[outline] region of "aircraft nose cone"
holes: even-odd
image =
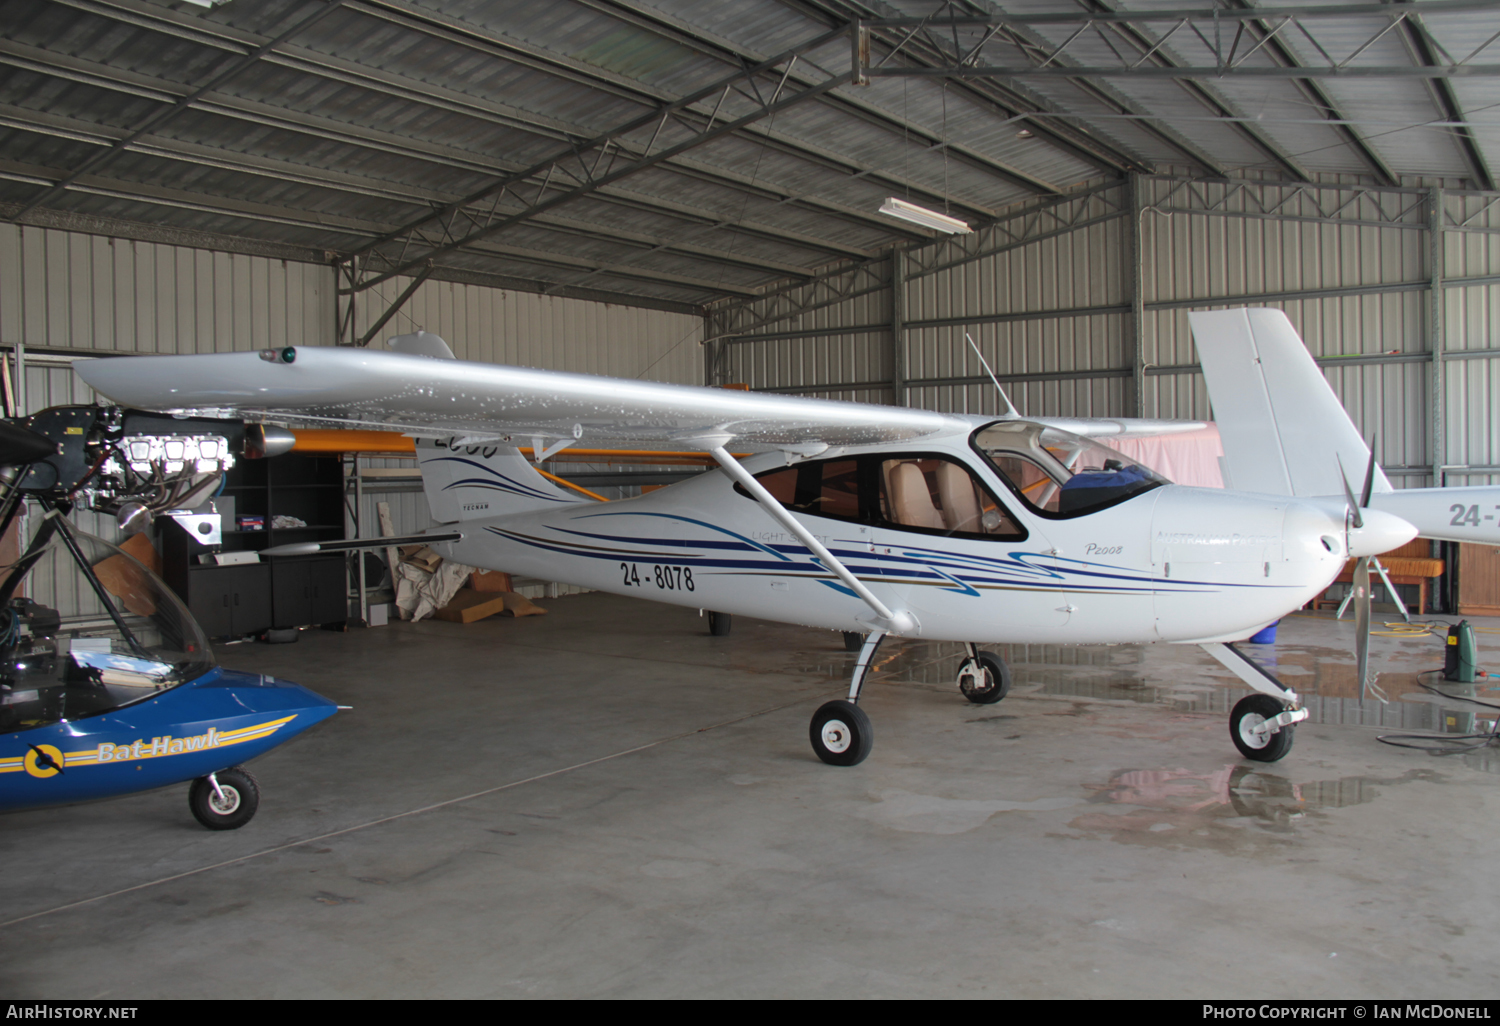
[[[1356,528],[1351,525],[1348,530],[1348,553],[1350,557],[1372,556],[1391,551],[1416,537],[1418,529],[1406,520],[1391,513],[1366,508],[1361,510],[1362,527]]]

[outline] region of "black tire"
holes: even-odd
[[[961,677],[960,690],[969,701],[975,704],[995,704],[1006,696],[1011,688],[1012,678],[1007,665],[999,658],[988,652],[979,652],[978,659],[984,675],[984,686],[976,686],[971,677]]]
[[[818,709],[810,724],[810,738],[814,751],[823,762],[837,766],[854,766],[866,760],[873,746],[873,728],[867,715],[857,706],[846,700],[835,700],[826,703]]]
[[[1275,762],[1284,757],[1291,749],[1294,739],[1292,726],[1283,727],[1276,733],[1265,738],[1257,737],[1252,728],[1284,711],[1285,705],[1268,695],[1254,694],[1241,699],[1233,708],[1230,719],[1230,733],[1235,746],[1245,758],[1260,762]]]
[[[253,818],[258,808],[259,790],[255,778],[243,767],[232,767],[215,775],[225,800],[221,803],[208,777],[197,778],[190,784],[189,805],[194,818],[202,825],[211,830],[232,830],[243,826]]]
[[[709,611],[708,615],[710,635],[717,637],[726,636],[730,634],[732,626],[732,618],[731,614]]]
[[[865,641],[866,635],[858,632],[842,632],[845,651],[856,653],[861,650]]]

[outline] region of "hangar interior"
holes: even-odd
[[[13,415],[95,399],[72,365],[101,356],[383,346],[396,333],[434,331],[464,360],[963,413],[1003,413],[997,382],[1023,415],[1212,419],[1187,312],[1247,306],[1285,310],[1396,488],[1500,484],[1500,189],[1500,14],[1479,0],[1304,2],[1125,0],[564,0],[10,0],[0,10],[0,333]],[[921,642],[892,648],[873,678],[884,756],[846,773],[813,761],[800,734],[806,710],[849,676],[837,635],[752,620],[712,639],[697,616],[536,579],[525,590],[552,604],[548,617],[303,633],[295,646],[220,645],[223,662],[290,677],[355,708],[258,764],[269,807],[245,832],[200,836],[169,791],[9,816],[7,846],[58,855],[3,888],[12,993],[30,996],[1262,996],[1493,994],[1494,898],[1481,877],[1495,822],[1494,756],[1482,749],[1444,760],[1375,743],[1380,728],[1472,731],[1489,722],[1396,685],[1441,656],[1433,633],[1376,638],[1392,703],[1360,702],[1347,622],[1302,615],[1284,621],[1279,659],[1316,710],[1289,762],[1253,773],[1221,735],[1235,681],[1192,649],[1004,645],[1017,685],[1002,714],[976,712],[951,689],[960,646]],[[372,480],[346,503],[345,532],[374,524],[383,501],[400,535],[432,524],[419,487]],[[683,476],[680,466],[549,463],[612,499]],[[1458,546],[1444,542],[1436,608],[1453,620],[1464,601]],[[167,956],[142,976],[101,933],[120,923]],[[881,213],[890,198],[963,222],[953,235]],[[52,601],[75,618],[97,612],[57,572]],[[412,462],[376,453],[348,466],[396,471]],[[425,956],[381,930],[401,917]],[[366,618],[369,592],[351,583],[350,618]],[[79,513],[80,526],[115,539],[113,522]]]

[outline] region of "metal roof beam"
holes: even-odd
[[[1201,147],[1193,143],[1161,119],[1152,117],[1108,83],[1077,78],[1071,84],[1086,96],[1111,108],[1116,112],[1142,118],[1137,127],[1178,151],[1188,160],[1212,174],[1225,174],[1229,169]],[[946,63],[952,58],[943,48],[924,37],[904,34],[904,46],[923,50],[923,61],[928,66]],[[1056,137],[1060,132],[1077,133],[1078,128],[1065,122],[1060,123],[1039,111],[1037,115],[1025,119],[1025,124],[1034,132],[1039,132],[1056,143]],[[1029,45],[1044,49],[1044,41],[1022,27],[1012,26],[1007,30],[1016,37],[1024,36]],[[1143,160],[1132,155],[1121,169],[1140,173],[1149,173],[1156,170]],[[960,79],[956,84],[972,87],[982,84],[994,88],[997,83],[993,79],[967,80]],[[1032,107],[1052,107],[1056,104],[1033,101]]]
[[[964,164],[1040,195],[1054,195],[1061,192],[1056,185],[959,145],[948,143],[925,126],[848,95],[820,97],[819,102],[884,131],[910,133],[930,147],[945,145],[948,152]],[[656,11],[619,0],[577,0],[587,6],[691,46],[708,56],[731,62],[758,61],[759,55],[721,39],[714,39],[679,23],[672,22]],[[807,142],[780,137],[782,141],[798,146],[807,146]],[[847,23],[847,19],[834,18],[830,29]],[[918,183],[898,182],[904,188]],[[812,79],[793,74],[807,83]],[[982,217],[991,212],[975,210]]]
[[[12,220],[24,215],[27,210],[51,201],[81,177],[96,171],[124,150],[131,142],[145,134],[161,127],[188,107],[195,99],[225,84],[293,37],[318,23],[341,7],[345,0],[322,0],[321,6],[257,48],[230,61],[229,66],[213,74],[206,82],[171,105],[158,108],[131,129],[128,134],[115,142],[109,149],[101,151],[30,200],[23,202]]]
[[[498,233],[515,224],[706,143],[848,82],[852,72],[834,75],[817,84],[782,96],[789,67],[803,50],[813,49],[840,34],[829,31],[795,46],[766,61],[696,91],[497,182],[409,224],[357,252],[368,274],[357,287],[368,288],[428,259],[432,259]],[[718,126],[711,116],[707,127],[651,153],[658,134],[640,150],[626,138],[659,122],[657,133],[670,116],[739,83],[751,84],[758,76],[767,76],[767,88],[775,91],[756,108]],[[521,212],[498,215],[498,204],[509,193],[527,205]],[[776,69],[788,65],[777,80]],[[623,167],[617,162],[625,154]]]
[[[351,145],[361,145],[493,176],[512,173],[523,166],[501,162],[485,163],[462,151],[289,109],[279,108],[228,94],[211,93],[192,103],[194,109],[285,130],[311,133]],[[172,103],[186,91],[174,84],[160,83],[141,75],[0,39],[0,61],[104,88]],[[909,232],[870,211],[857,210],[822,198],[800,195],[759,183],[762,195],[776,203],[793,203],[846,222],[917,240],[926,236],[914,230]],[[723,223],[722,214],[613,185],[599,190],[599,196],[645,209],[688,217],[699,222]],[[868,251],[824,241],[797,232],[754,221],[735,222],[735,228],[766,239],[819,249],[838,257],[861,258],[871,255]],[[747,179],[684,156],[664,163],[673,171],[730,189],[745,190]],[[560,141],[571,141],[572,135],[537,124],[520,127]],[[467,101],[459,112],[471,116],[485,116],[487,112],[474,106],[472,98],[462,97]],[[400,98],[429,104],[439,97],[412,92]],[[493,120],[517,128],[515,120],[500,116]],[[319,68],[300,67],[304,73],[318,74]],[[387,84],[384,89],[393,95],[397,91]],[[99,126],[90,126],[93,134],[99,134]]]
[[[324,233],[344,234],[359,239],[371,239],[391,230],[389,225],[332,215],[319,215],[240,200],[224,200],[222,207],[207,207],[195,193],[87,175],[79,178],[70,191],[83,195],[97,195],[150,205],[243,218],[251,221],[284,225]],[[517,248],[486,247],[485,252],[570,271],[586,271],[657,284],[690,287],[718,297],[749,298],[759,294],[756,290],[692,277],[653,272],[621,264],[579,260]],[[58,180],[61,174],[54,169],[30,167],[0,160],[0,179],[40,184]],[[449,270],[484,273],[437,263],[431,276],[450,281]],[[568,285],[564,282],[548,282],[547,286]]]
[[[1079,160],[1118,174],[1154,172],[1154,167],[1139,156],[1121,149],[1117,143],[1103,141],[1081,123],[1049,117],[1046,110],[1056,104],[1044,101],[1017,83],[1002,83],[995,79],[954,79],[949,86],[965,92],[979,102],[998,106],[1041,141]],[[1139,128],[1181,153],[1184,158],[1212,174],[1226,174],[1228,169],[1161,120],[1149,117],[1114,88],[1102,82],[1079,79],[1071,83],[1079,92],[1117,112],[1142,118]],[[890,39],[879,39],[889,48],[884,61],[897,52],[907,53],[926,66],[949,63],[950,56],[940,47],[910,31],[893,31]],[[821,0],[780,0],[797,9],[810,6],[829,18],[857,18],[866,25],[878,20],[878,15],[860,0],[826,3]],[[1012,26],[1007,30],[1014,35],[1031,34],[1022,27]],[[1032,45],[1044,46],[1038,37],[1031,38]],[[983,0],[969,0],[971,6],[979,6]]]
[[[354,8],[486,53],[493,47],[510,46],[509,42],[455,19],[396,0],[370,1]],[[764,60],[761,55],[702,37],[622,4],[578,0],[612,17],[620,18],[690,46],[709,57],[731,66],[745,67]],[[647,106],[672,102],[673,96],[590,65],[550,55],[550,63],[566,70],[569,79],[624,95],[626,84],[634,91],[628,98]],[[823,94],[818,101],[893,132],[909,131],[933,144],[941,142],[925,128],[867,104],[860,104],[846,97]],[[1056,193],[1058,187],[961,147],[950,147],[950,151],[967,165],[1031,191],[1046,194]],[[746,131],[758,143],[773,145],[792,156],[817,162],[827,157],[815,144],[757,127]],[[911,182],[870,167],[855,168],[867,175],[880,174],[892,185],[921,192],[929,203],[944,199],[919,182]],[[807,86],[818,79],[793,71],[787,82]],[[975,208],[970,216],[986,217],[992,212]]]
[[[1110,173],[1123,174],[1129,171],[1145,172],[1152,169],[1138,158],[1100,140],[1087,131],[1071,125],[1058,124],[1032,115],[1043,105],[1019,88],[1001,86],[993,80],[972,80],[952,83],[979,103],[1001,107],[1005,117],[1019,118],[1023,127],[1029,128],[1040,140],[1076,159]],[[782,4],[806,16],[818,18],[829,24],[843,24],[855,20],[867,22],[872,12],[857,0],[850,0],[842,4],[820,0],[779,0]]]
[[[1233,22],[1254,20],[1265,16],[1265,11],[1228,9],[1211,6],[1191,8],[1113,11],[1101,14],[1067,10],[1027,14],[997,13],[989,15],[935,17],[894,17],[878,19],[881,27],[922,27],[942,29],[952,26],[1071,24],[1087,21],[1106,23],[1170,23],[1185,19]],[[1275,15],[1297,18],[1337,17],[1344,18],[1375,14],[1383,16],[1402,13],[1439,14],[1494,9],[1493,0],[1381,0],[1381,2],[1312,4],[1279,6],[1274,9]]]
[[[128,145],[129,152],[306,185],[353,195],[406,203],[419,210],[454,198],[412,187],[393,188],[380,181],[332,171],[310,171],[308,166],[242,154],[234,161],[220,156],[224,151],[163,137],[145,136]],[[585,236],[651,250],[672,252],[757,272],[788,277],[808,277],[809,269],[784,263],[758,260],[709,247],[581,222],[554,215],[540,215],[536,223],[552,230],[575,236]],[[57,124],[72,120],[48,116],[53,134],[106,147],[113,141],[106,135],[86,136],[87,123],[78,122],[78,128]],[[49,126],[25,124],[13,115],[23,110],[0,104],[0,122],[31,131],[49,131]]]
[[[1462,123],[1466,126],[1454,130],[1456,140],[1478,187],[1484,190],[1491,190],[1497,187],[1488,163],[1471,128],[1467,127],[1467,120],[1450,78],[1437,78],[1429,81],[1435,103],[1446,120]],[[1418,62],[1428,67],[1453,66],[1440,65],[1437,52],[1438,48],[1419,14],[1412,14],[1403,19],[1401,25],[1408,50]]]
[[[1305,78],[1327,79],[1344,78],[1398,78],[1428,80],[1475,77],[1500,77],[1500,64],[1421,67],[1392,65],[1388,66],[1325,67],[1305,66],[1295,68],[1266,66],[1223,68],[1211,66],[1138,67],[1069,65],[1042,67],[1031,65],[973,65],[927,68],[869,68],[864,72],[871,77],[939,77],[1061,78],[1092,77],[1184,80],[1261,79],[1281,80]]]
[[[1296,180],[1311,181],[1312,177],[1303,165],[1248,119],[1218,90],[1200,81],[1178,81],[1179,87],[1218,116],[1236,118],[1230,129],[1238,134]],[[1142,55],[1136,63],[1138,67],[1149,61],[1158,67],[1178,67],[1178,63],[1167,51],[1165,44],[1170,35],[1158,39],[1129,23],[1114,23],[1111,27],[1116,34],[1138,50]],[[1088,0],[1095,12],[1117,13],[1111,0]]]
[[[1315,79],[1296,79],[1296,85],[1326,118],[1337,123],[1330,126],[1343,140],[1348,148],[1367,166],[1381,185],[1400,185],[1399,178],[1350,121],[1322,86]],[[1243,23],[1259,36],[1259,40],[1282,66],[1299,67],[1301,63],[1293,52],[1268,28],[1265,20],[1256,20]],[[1228,0],[1242,10],[1256,10],[1256,0]],[[1263,9],[1267,19],[1279,16],[1279,9]]]

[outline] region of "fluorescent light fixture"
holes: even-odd
[[[887,197],[881,207],[879,213],[911,222],[930,229],[950,234],[964,234],[972,232],[969,224],[963,221],[893,197]]]

